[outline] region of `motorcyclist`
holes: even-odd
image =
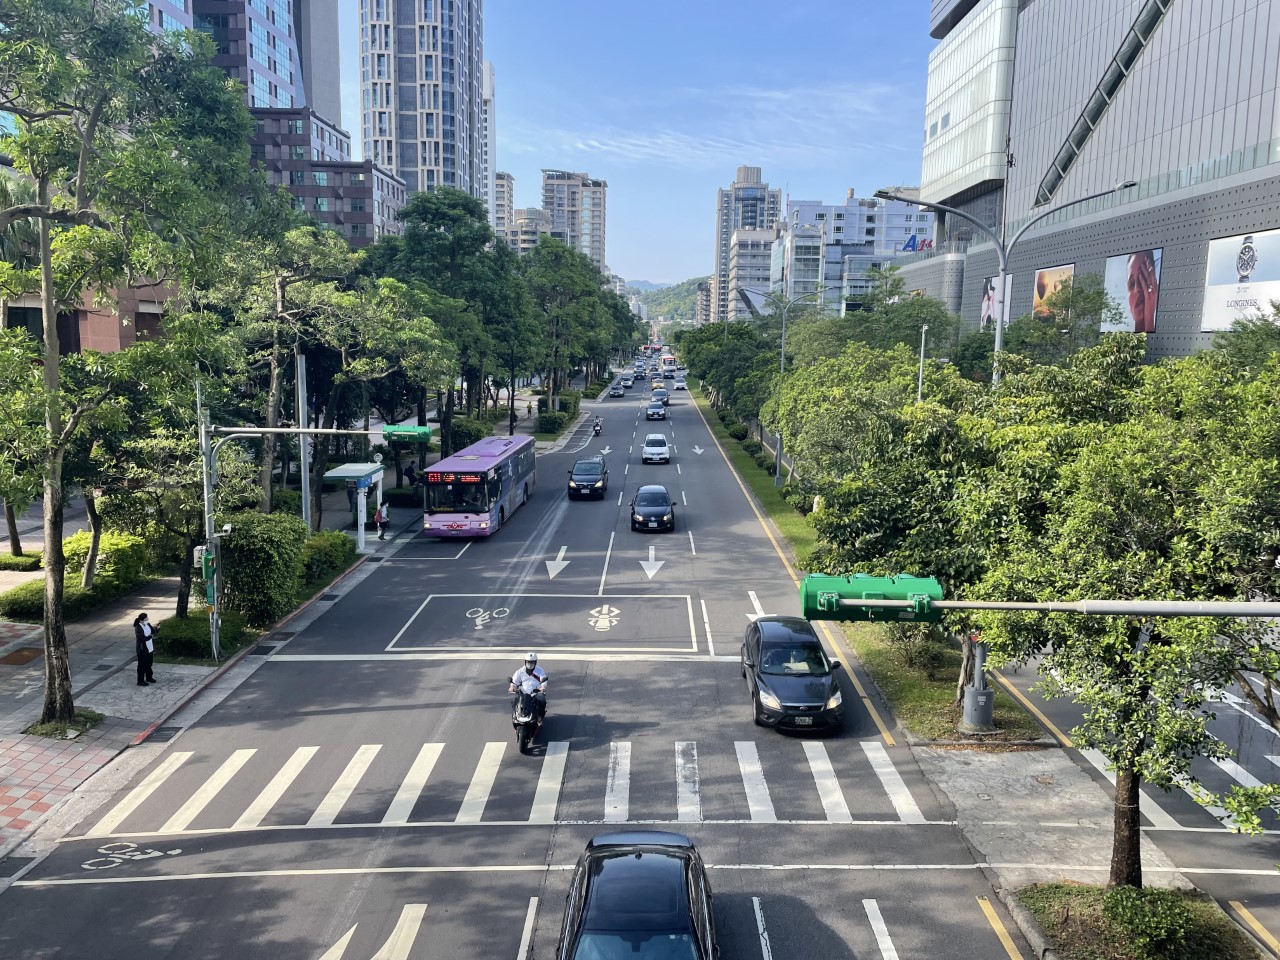
[[[603,421],[601,417],[596,417],[594,423],[593,428],[595,435],[600,435],[601,431],[602,431]]]
[[[548,680],[546,672],[538,666],[538,657],[536,652],[531,651],[526,654],[523,666],[513,674],[509,686],[509,693],[514,694],[512,705],[514,710],[520,693],[532,693],[535,704],[536,717],[539,722],[545,717],[546,707],[546,691]]]

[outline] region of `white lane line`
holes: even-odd
[[[529,820],[530,823],[547,824],[554,824],[569,750],[569,742],[548,742]]]
[[[709,618],[705,600],[700,598],[700,602],[702,610],[704,630],[706,635],[708,648],[708,655],[713,658],[716,656],[712,637],[709,625]]]
[[[623,492],[621,489],[619,492],[617,503],[620,507],[623,499]]]
[[[319,750],[318,746],[297,747],[289,759],[233,825],[233,829],[241,829],[257,827],[283,795],[304,767]]]
[[[625,465],[624,466],[624,476],[628,474],[629,474],[629,468],[630,464],[629,463]]]
[[[696,742],[675,742],[677,794],[677,820],[681,822],[698,822],[702,820],[700,793],[700,782]]]
[[[755,617],[765,616],[765,612],[759,601],[756,592],[748,590],[748,595],[755,613]]]
[[[760,903],[760,897],[753,897],[752,899],[762,954],[762,960],[772,960],[772,956],[769,938],[765,925]]]
[[[1280,755],[1266,755],[1266,759],[1274,765],[1280,768]]]
[[[176,769],[192,756],[194,752],[178,752],[170,755],[136,787],[105,817],[89,832],[88,836],[108,835],[116,831],[123,821],[154,793]]]
[[[863,741],[861,745],[876,775],[903,823],[925,823],[925,818],[889,756],[883,744],[878,741]]]
[[[421,927],[428,904],[404,904],[396,925],[388,939],[371,960],[407,960],[416,937]]]
[[[1147,817],[1153,827],[1160,829],[1179,830],[1182,826],[1152,799],[1142,794],[1139,801],[1141,814]],[[1079,749],[1082,756],[1104,775],[1114,788],[1116,780],[1114,771],[1110,770],[1106,758],[1095,748]]]
[[[493,787],[501,760],[507,744],[503,742],[487,742],[454,823],[480,823],[490,793]]]
[[[350,929],[323,954],[320,960],[342,960],[345,951],[358,925],[358,923],[352,925]]]
[[[890,936],[877,902],[875,899],[864,899],[862,903],[876,938],[883,960],[898,960],[898,954]]]
[[[678,462],[676,465],[677,472],[678,474],[682,474],[681,466]]]
[[[307,826],[333,824],[336,818],[381,748],[381,744],[364,744],[357,751],[308,821]]]
[[[693,537],[691,531],[687,531],[688,536],[692,555],[696,556],[697,554],[696,548]]]
[[[610,744],[610,754],[606,782],[606,788],[603,821],[608,822],[627,822],[629,811],[631,742],[615,742]]]
[[[200,814],[231,779],[257,751],[253,749],[241,749],[233,752],[178,811],[160,828],[161,833],[180,832],[186,830],[195,819]]]
[[[608,546],[605,557],[598,589],[597,596],[603,596],[604,587],[609,563],[616,532],[611,532]]]
[[[736,741],[735,745],[741,776],[752,822],[777,823],[777,818],[763,773],[755,743],[750,741]]]
[[[402,824],[407,823],[414,807],[430,775],[442,752],[444,744],[436,742],[423,744],[408,773],[401,783],[391,804],[381,821],[385,824]]]
[[[516,960],[528,960],[531,944],[531,939],[539,901],[538,896],[534,896],[530,899]]]
[[[687,500],[684,490],[681,491],[682,502],[684,506],[687,506]]]
[[[1212,759],[1215,764],[1243,786],[1253,788],[1264,786],[1263,782],[1254,776],[1232,759]]]
[[[819,742],[805,741],[803,745],[823,806],[828,822],[851,823],[852,819],[825,745]]]

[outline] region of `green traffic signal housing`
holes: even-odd
[[[809,574],[803,580],[800,587],[802,616],[809,620],[865,621],[876,622],[917,622],[936,623],[943,612],[932,606],[932,602],[943,600],[942,588],[936,578],[911,576],[903,574],[893,577],[878,577],[862,574],[846,577]],[[862,604],[858,601],[876,601],[884,603]]]
[[[422,443],[430,442],[432,435],[432,428],[428,426],[404,425],[384,425],[382,431],[385,440],[390,441],[397,440],[402,441]]]

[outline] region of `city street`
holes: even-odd
[[[590,837],[640,824],[687,833],[699,846],[709,867],[722,956],[752,958],[1030,955],[941,795],[930,786],[902,741],[883,734],[849,674],[843,681],[847,728],[839,736],[797,738],[754,726],[737,654],[743,632],[753,615],[799,611],[793,573],[776,549],[688,395],[676,394],[666,422],[646,422],[640,392],[586,407],[606,421],[600,439],[583,423],[563,450],[539,458],[535,496],[488,541],[435,541],[407,532],[393,552],[301,629],[265,638],[274,648],[247,680],[199,720],[142,747],[151,759],[1,896],[0,956],[93,956],[275,957],[300,959],[554,957],[571,868]],[[506,680],[532,648],[550,676],[548,717],[532,755],[520,756],[512,735]],[[640,484],[664,483],[677,503],[675,533],[632,533],[626,506]],[[565,473],[576,458],[597,452],[608,457],[609,489],[602,501],[567,501]],[[674,449],[671,464],[641,465],[638,446],[651,431],[666,434]]]

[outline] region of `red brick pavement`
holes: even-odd
[[[113,758],[121,746],[110,740],[53,740],[33,736],[0,737],[0,848],[16,839],[41,819],[94,773]]]

